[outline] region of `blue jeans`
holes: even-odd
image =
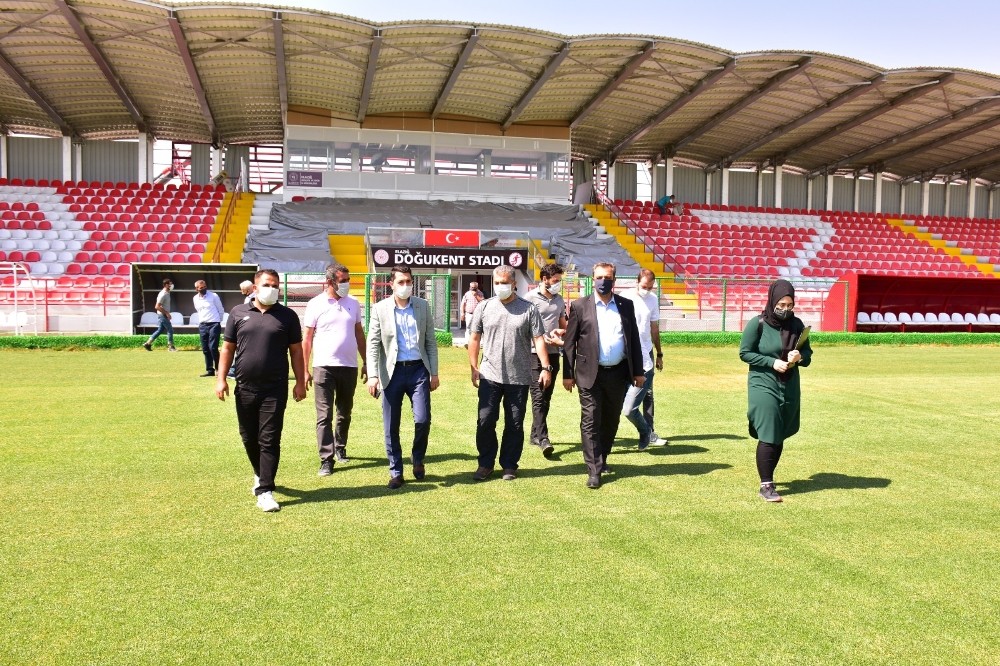
[[[221,324],[217,322],[213,323],[206,323],[198,325],[202,351],[205,358],[206,372],[212,372],[218,368],[219,358],[220,353],[219,348],[219,340],[221,332]]]
[[[640,443],[648,443],[653,427],[651,413],[643,414],[643,404],[647,397],[652,398],[655,367],[645,373],[645,381],[643,387],[639,388],[630,385],[623,406],[622,413],[636,428],[639,434]]]
[[[516,470],[523,449],[524,435],[523,425],[529,390],[527,385],[504,384],[493,382],[481,376],[478,392],[478,414],[476,440],[479,466],[492,469],[495,464],[499,447],[499,462],[502,469]],[[501,401],[504,409],[504,427],[501,441],[498,446],[496,428],[499,418]]]
[[[168,344],[173,347],[173,329],[172,324],[169,318],[162,315],[158,315],[158,327],[150,337],[148,341],[150,344],[156,340],[164,332],[167,334]]]
[[[385,445],[391,477],[401,477],[403,473],[403,460],[399,433],[401,418],[401,410],[404,396],[409,396],[412,408],[414,421],[414,437],[412,451],[412,463],[416,465],[422,464],[427,449],[431,419],[430,388],[430,375],[423,363],[419,362],[412,365],[403,365],[397,363],[389,383],[382,391],[382,402]]]

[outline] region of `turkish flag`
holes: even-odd
[[[480,243],[480,232],[476,230],[458,230],[436,229],[429,229],[424,231],[424,246],[449,246],[472,247],[479,247]]]

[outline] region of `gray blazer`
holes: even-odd
[[[395,320],[395,298],[391,296],[378,302],[373,306],[367,338],[366,360],[369,372],[376,371],[382,390],[387,386],[393,374],[398,350]],[[438,353],[433,321],[428,302],[421,298],[411,296],[410,301],[412,305],[417,325],[419,353],[422,361],[431,376],[438,375]]]

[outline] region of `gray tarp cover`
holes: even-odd
[[[453,202],[364,199],[316,198],[305,202],[277,204],[272,207],[268,230],[250,229],[243,257],[244,261],[284,271],[322,271],[331,261],[327,236],[332,233],[363,235],[369,227],[432,228],[527,231],[532,239],[540,241],[559,262],[571,261],[580,272],[588,273],[596,261],[610,261],[616,264],[620,274],[635,274],[639,268],[614,240],[597,241],[597,230],[577,205],[496,203],[465,201]]]

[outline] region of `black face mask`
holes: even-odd
[[[776,318],[783,321],[789,319],[793,315],[793,311],[789,309],[783,310],[776,308],[774,310],[774,314]]]
[[[207,293],[207,289],[199,289],[197,290],[198,294],[203,296]]]
[[[602,278],[598,279],[594,279],[593,283],[595,289],[599,295],[607,295],[611,293],[613,288],[614,282],[614,278]]]

